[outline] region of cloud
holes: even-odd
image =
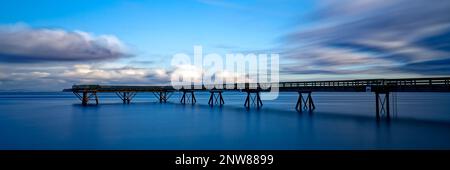
[[[181,80],[182,81],[200,82],[202,81],[202,77],[203,71],[201,68],[194,66],[196,65],[187,64],[183,64],[181,65],[176,65],[171,75],[171,81],[176,82]]]
[[[74,84],[100,84],[133,85],[165,85],[170,84],[170,72],[162,68],[142,68],[127,66],[111,66],[107,64],[99,64],[95,65],[83,64],[77,64],[77,65],[65,67],[56,66],[42,67],[24,67],[6,66],[1,68],[0,73],[0,89],[4,90],[19,89],[26,89],[58,91],[64,88],[67,88]]]
[[[211,81],[212,82],[234,83],[235,82],[239,83],[252,82],[256,82],[256,75],[251,75],[245,71],[241,72],[229,70],[224,69],[224,70],[209,70],[209,68],[201,68],[195,65],[189,64],[182,64],[174,66],[173,70],[169,73],[171,81],[176,82],[181,82],[184,80],[188,82],[197,82],[195,83],[204,82],[207,84]],[[210,73],[209,71],[214,71]]]
[[[82,64],[84,65],[76,65],[71,69],[65,71],[59,76],[64,79],[68,79],[74,82],[82,82],[86,83],[88,82],[100,84],[102,83],[111,84],[124,83],[122,84],[143,83],[160,83],[167,82],[169,76],[164,69],[151,69],[130,67],[110,68],[106,68],[96,67],[89,65]]]
[[[40,71],[34,71],[32,72],[27,73],[23,72],[18,72],[20,73],[15,72],[11,73],[11,78],[9,79],[16,80],[32,79],[41,78],[45,78],[49,76],[50,74],[51,73]]]
[[[55,61],[61,62],[66,61],[87,61],[110,60],[131,56],[126,47],[118,38],[112,35],[102,35],[96,36],[86,32],[80,31],[67,31],[60,29],[34,28],[19,24],[17,25],[0,26],[0,62],[17,63],[29,63]]]
[[[31,72],[31,76],[36,77],[42,78],[47,77],[51,74],[47,72],[42,72],[34,71],[36,72]]]
[[[394,69],[391,71],[408,71],[422,74],[423,75],[431,74],[440,75],[449,75],[450,73],[450,59],[443,59],[441,60],[434,60],[422,62],[409,63],[399,68],[396,68],[400,70],[396,70]]]
[[[25,89],[58,91],[76,84],[92,84],[115,85],[170,85],[171,78],[175,78],[183,76],[185,78],[191,78],[196,82],[202,82],[202,70],[193,65],[177,65],[170,69],[158,68],[137,67],[131,66],[104,63],[100,64],[78,64],[71,66],[60,66],[49,63],[43,64],[39,63],[35,65],[25,64],[16,64],[6,65],[0,68],[0,89],[5,90],[20,90]],[[239,82],[250,81],[246,75],[238,74],[237,75],[227,71],[220,71],[216,73],[216,78],[224,79],[230,82],[236,80]]]
[[[2,81],[6,81],[8,78],[7,74],[6,74],[2,72],[0,72],[0,83]]]
[[[450,47],[449,42],[450,28],[449,1],[427,0],[393,0],[389,1],[373,0],[352,1],[348,0],[339,1],[323,0],[320,7],[308,17],[313,21],[310,27],[304,27],[284,37],[284,42],[287,47],[284,53],[288,58],[306,67],[289,68],[286,65],[285,69],[292,73],[314,73],[347,73],[351,74],[366,73],[380,74],[380,68],[399,74],[408,74],[439,75],[450,74],[449,69],[444,69],[442,65],[450,65]]]

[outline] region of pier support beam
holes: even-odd
[[[159,98],[160,96],[159,100],[161,104],[162,103],[164,102],[165,104],[170,97],[170,94],[169,96],[167,91],[163,91],[161,93],[160,91]]]
[[[159,102],[162,103],[164,102],[165,104],[167,101],[167,92],[159,92]]]
[[[97,106],[99,104],[99,100],[97,94],[97,92],[95,91],[83,91],[81,92],[73,92],[79,99],[82,103],[83,106],[87,106],[89,103],[90,99],[95,99],[96,103]],[[78,93],[82,93],[81,95]]]
[[[183,94],[181,99],[180,102],[180,103],[185,104],[186,104],[186,98],[189,104],[190,101],[191,104],[195,104],[196,103],[196,99],[194,93],[194,91],[192,90],[181,90]]]
[[[376,116],[377,120],[380,120],[382,115],[386,115],[386,119],[389,120],[390,120],[390,108],[389,95],[390,97],[389,91],[377,91],[375,92],[376,108]]]
[[[172,93],[168,93],[170,92],[163,90],[165,91],[153,92],[154,96],[158,99],[160,103],[166,103],[169,98],[170,98],[171,94]]]
[[[84,106],[88,104],[89,98],[87,92],[83,92],[82,101],[82,105],[84,105]]]
[[[215,104],[219,104],[220,106],[224,104],[224,100],[222,94],[222,90],[211,90],[210,93],[211,93],[208,103],[211,107],[212,106]]]
[[[307,110],[308,108],[309,112],[311,112],[316,108],[312,98],[311,91],[298,91],[299,95],[299,97],[296,106],[296,110],[301,113],[303,110]],[[307,98],[306,96],[304,99],[303,94],[307,94]]]
[[[116,92],[116,95],[122,100],[124,104],[130,104],[131,100],[134,98],[137,93],[135,92]]]
[[[167,99],[168,101],[171,95],[172,97],[172,93],[165,90],[157,92],[152,92],[155,97],[159,100],[159,103],[167,103]]]
[[[263,104],[260,97],[260,90],[248,90],[246,91],[247,95],[244,105],[247,109],[249,109],[251,104],[256,106],[258,109],[263,106]],[[253,93],[253,97],[252,95]]]

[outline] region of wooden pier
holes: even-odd
[[[223,84],[222,89],[209,89],[204,85],[197,86],[193,85],[189,88],[176,89],[171,86],[119,86],[97,85],[75,85],[70,89],[64,89],[65,92],[72,92],[79,98],[83,105],[88,105],[89,101],[95,100],[95,104],[99,105],[98,93],[106,92],[115,93],[122,100],[124,104],[129,104],[138,93],[148,92],[153,93],[156,98],[162,103],[166,103],[174,92],[181,92],[182,96],[179,102],[183,104],[189,103],[196,104],[195,92],[202,91],[210,91],[209,105],[224,105],[225,103],[222,93],[228,91],[239,91],[247,94],[244,103],[245,108],[249,109],[252,105],[259,109],[264,105],[259,94],[265,91],[269,91],[273,88],[277,88],[281,92],[297,92],[299,96],[295,107],[298,112],[302,112],[306,110],[312,112],[316,107],[313,100],[312,92],[373,92],[375,95],[375,100],[376,109],[375,113],[377,120],[381,120],[381,115],[386,115],[386,119],[389,120],[391,116],[390,111],[390,93],[395,92],[450,92],[450,77],[436,77],[434,78],[416,78],[394,79],[370,79],[348,80],[322,81],[306,81],[257,84]],[[264,89],[260,87],[271,87],[270,89]]]

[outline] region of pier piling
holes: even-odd
[[[390,114],[390,100],[389,102],[390,95],[389,91],[376,91],[375,93],[376,115],[376,119],[379,120],[380,120],[382,115],[385,115],[387,120],[390,120],[391,115]]]
[[[222,90],[210,90],[210,97],[208,103],[211,107],[212,106],[215,104],[219,104],[220,106],[224,104],[225,103],[222,95]]]
[[[124,92],[116,92],[116,94],[123,102],[123,104],[130,104],[131,100],[136,96],[137,92],[133,92],[128,91]]]
[[[182,96],[181,101],[180,99],[180,103],[185,104],[186,104],[186,98],[189,104],[190,101],[191,104],[195,104],[196,102],[196,100],[195,95],[193,90],[182,90],[183,95]]]
[[[73,92],[82,103],[83,106],[87,106],[89,104],[89,100],[92,98],[95,98],[96,104],[97,105],[99,104],[98,95],[97,97],[97,92],[95,91],[84,91],[80,92],[82,93],[80,96],[79,92]]]
[[[297,111],[301,113],[302,111],[307,109],[310,113],[311,112],[316,108],[311,94],[313,92],[309,91],[298,91],[299,96],[297,102],[296,107],[295,107]],[[305,98],[304,99],[303,94],[307,94],[307,97]]]
[[[263,106],[262,99],[261,101],[260,94],[260,90],[258,89],[256,90],[246,90],[247,96],[244,105],[248,110],[250,107],[250,105],[256,105],[256,106],[258,109]],[[253,93],[253,97],[252,95]]]

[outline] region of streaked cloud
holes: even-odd
[[[337,1],[329,0],[323,0],[320,7],[308,17],[314,22],[307,27],[302,27],[293,33],[286,36],[284,40],[286,46],[285,55],[296,63],[297,67],[286,65],[285,70],[292,74],[299,73],[321,74],[326,73],[347,74],[371,73],[383,76],[380,72],[400,75],[413,73],[419,75],[441,75],[450,74],[450,70],[442,68],[450,64],[450,47],[449,42],[450,28],[449,1],[429,0],[392,0],[388,1],[374,0],[364,0],[360,1],[342,0]]]
[[[59,61],[57,62],[72,61],[90,61],[111,60],[131,56],[126,46],[116,37],[112,35],[93,35],[93,34],[81,31],[68,31],[60,29],[38,28],[32,28],[23,24],[0,26],[0,62],[19,63],[29,62],[28,63],[38,62]]]

